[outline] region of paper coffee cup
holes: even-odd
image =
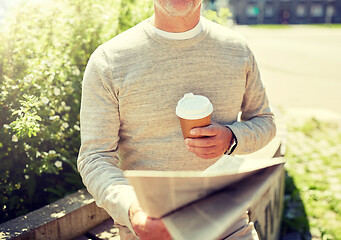
[[[186,93],[183,98],[179,100],[176,109],[176,113],[180,120],[180,123],[184,139],[189,138],[201,137],[197,135],[191,135],[190,130],[196,127],[201,127],[208,126],[211,122],[211,115],[213,111],[213,106],[208,98],[204,96],[199,95],[195,95],[192,93]]]

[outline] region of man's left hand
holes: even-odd
[[[233,137],[232,131],[228,128],[224,126],[214,122],[212,122],[211,125],[204,127],[193,128],[190,133],[194,135],[199,135],[202,137],[194,138],[188,138],[184,140],[187,146],[187,149],[195,154],[199,157],[206,159],[210,159],[218,157],[224,154],[228,150],[231,140]]]

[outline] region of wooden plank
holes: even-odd
[[[23,239],[29,239],[44,240],[48,239],[52,240],[71,239],[81,235],[110,217],[103,209],[98,208],[90,194],[85,190],[81,190],[73,194],[35,211],[7,222],[0,225],[1,240],[14,239],[22,240]]]
[[[118,228],[114,226],[114,221],[111,219],[109,219],[107,220],[98,226],[88,231],[88,235],[93,236],[95,236],[94,239],[107,240],[120,240],[119,234],[118,232]]]
[[[88,237],[84,235],[80,236],[74,239],[75,240],[93,240],[93,239]]]

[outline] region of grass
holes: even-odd
[[[288,144],[286,156],[287,161],[286,166],[287,173],[282,232],[284,234],[292,232],[300,233],[301,239],[341,240],[341,132],[341,127],[335,122],[322,122],[313,118],[299,125],[291,124],[288,128]]]

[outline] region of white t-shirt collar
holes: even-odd
[[[184,40],[193,38],[200,34],[203,30],[203,27],[202,20],[200,19],[197,25],[193,28],[185,32],[176,33],[164,31],[159,29],[155,27],[149,23],[153,29],[155,33],[156,34],[162,37],[173,40]]]

